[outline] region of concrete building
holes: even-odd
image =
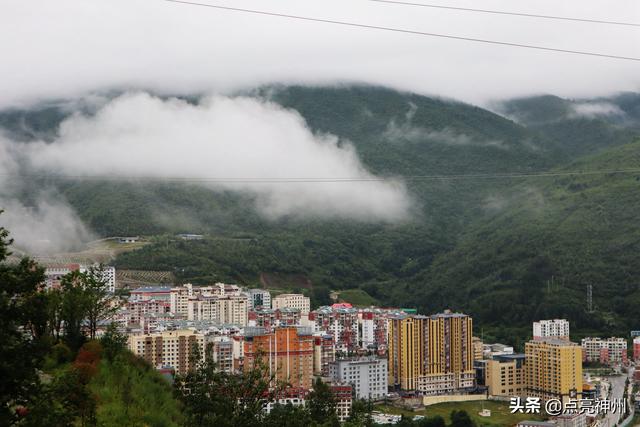
[[[390,319],[389,328],[389,385],[408,391],[415,391],[422,395],[431,395],[461,393],[469,391],[475,387],[475,372],[473,362],[472,331],[472,319],[464,314],[447,311],[432,316],[398,315]]]
[[[539,340],[548,338],[552,338],[565,340],[569,340],[570,333],[569,322],[565,319],[554,319],[550,320],[542,320],[533,323],[533,340]]]
[[[314,376],[322,376],[329,377],[329,366],[331,362],[335,361],[335,346],[333,338],[331,335],[323,334],[314,334]]]
[[[483,358],[488,359],[492,359],[496,356],[514,354],[514,347],[503,344],[497,343],[493,344],[483,344]]]
[[[354,390],[354,395],[357,399],[374,400],[382,399],[387,396],[388,388],[388,383],[387,360],[375,357],[367,357],[363,358],[338,360],[329,364],[329,377],[334,381],[351,384]]]
[[[262,362],[269,368],[268,376],[273,376],[275,381],[283,381],[294,387],[298,387],[309,390],[312,386],[313,374],[314,339],[311,329],[298,327],[287,327],[277,328],[270,333],[265,332],[264,328],[254,328],[246,327],[245,331],[244,346],[244,370],[250,370],[255,366],[257,358],[262,358]]]
[[[228,295],[217,298],[218,321],[222,324],[234,324],[246,327],[248,319],[248,297],[245,295]]]
[[[250,309],[254,309],[258,308],[269,309],[271,308],[271,295],[269,291],[264,289],[249,289],[247,292],[249,297],[249,301]]]
[[[353,390],[351,384],[339,383],[333,383],[331,386],[331,391],[333,394],[336,404],[335,410],[339,422],[343,423],[350,417],[353,400]]]
[[[588,425],[587,417],[586,413],[569,413],[560,415],[555,418],[555,422],[557,427],[587,427]]]
[[[587,337],[581,340],[581,344],[583,352],[583,361],[588,362],[598,362],[602,364],[618,364],[627,362],[627,346],[628,344],[626,339],[613,337],[604,339]]]
[[[140,287],[135,289],[130,292],[130,301],[139,301],[150,300],[165,301],[170,303],[171,288],[164,286],[146,286],[144,287]]]
[[[272,299],[272,309],[292,308],[299,309],[303,313],[310,313],[310,299],[301,294],[280,294]]]
[[[358,322],[359,324],[358,345],[361,349],[374,352],[380,356],[386,355],[387,347],[388,317],[389,313],[387,310],[371,308],[367,309],[362,309],[358,310]]]
[[[233,338],[229,336],[219,336],[207,335],[205,338],[205,348],[206,356],[211,357],[211,360],[216,364],[216,369],[222,372],[232,373],[235,369],[234,363]]]
[[[128,346],[131,351],[138,356],[148,361],[152,366],[159,367],[165,367],[169,366],[175,369],[176,373],[183,375],[187,373],[191,367],[190,360],[194,347],[197,347],[202,358],[204,358],[205,352],[204,342],[205,336],[192,330],[176,330],[159,333],[136,335],[130,335],[128,338]]]
[[[487,388],[488,395],[501,397],[522,396],[525,388],[525,375],[524,368],[525,354],[514,354],[510,355],[495,356],[494,359],[486,361],[484,375],[485,373],[484,383]]]
[[[302,316],[299,309],[286,308],[282,309],[254,308],[248,312],[249,326],[255,326],[264,327],[269,332],[272,328],[282,326],[288,326],[301,325]]]
[[[633,342],[633,357],[635,361],[640,361],[640,336],[636,337],[634,337]]]
[[[359,325],[358,310],[352,307],[347,307],[339,306],[334,308],[333,306],[323,306],[314,311],[309,314],[309,319],[315,323],[315,331],[328,333],[333,336],[337,352],[350,353],[359,349],[358,342]]]
[[[545,399],[557,398],[564,400],[571,398],[581,398],[583,385],[582,372],[582,349],[578,344],[562,339],[546,339],[542,340],[533,340],[525,344],[525,395]]]
[[[478,337],[472,337],[473,357],[475,362],[477,360],[481,360],[485,357],[483,355],[484,345],[482,340]]]
[[[187,320],[191,320],[202,321],[202,320],[219,321],[220,316],[218,311],[219,305],[218,297],[207,295],[196,295],[198,296],[187,298],[187,311],[186,316]]]

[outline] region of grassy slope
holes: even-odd
[[[440,416],[444,418],[447,423],[450,423],[450,415],[453,410],[462,410],[466,411],[479,427],[513,426],[521,421],[528,420],[540,420],[544,419],[540,415],[532,414],[511,414],[507,402],[487,401],[481,402],[467,402],[445,403],[427,406],[425,410],[413,412],[385,405],[376,406],[375,409],[387,413],[409,416],[422,415],[427,417]],[[477,414],[483,409],[490,409],[492,413],[491,417],[482,417]]]

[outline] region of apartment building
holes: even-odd
[[[354,391],[354,395],[357,399],[374,400],[382,399],[386,397],[388,390],[388,367],[386,359],[374,357],[366,357],[362,358],[338,360],[329,364],[329,376],[332,381],[351,384]]]
[[[145,287],[140,287],[133,290],[130,293],[129,301],[143,301],[150,300],[165,301],[170,303],[171,288],[166,286],[143,286]]]
[[[487,388],[488,394],[492,396],[501,396],[506,397],[523,395],[525,387],[525,375],[524,368],[525,354],[512,354],[510,355],[504,355],[496,356],[491,360],[486,360],[484,375],[485,373],[484,383]]]
[[[235,369],[234,364],[234,349],[232,336],[220,336],[206,335],[205,340],[206,356],[210,357],[213,362],[215,363],[216,369],[222,372],[232,373]]]
[[[327,334],[314,334],[314,355],[313,359],[314,363],[314,376],[329,376],[329,364],[335,360],[335,344],[332,336]]]
[[[290,308],[299,309],[301,313],[310,313],[310,298],[306,297],[301,294],[280,294],[272,299],[272,308],[275,309]]]
[[[197,295],[187,299],[187,309],[186,318],[189,320],[204,321],[202,320],[219,321],[219,302],[217,296],[207,295]]]
[[[247,291],[249,298],[249,303],[250,309],[263,308],[267,309],[271,308],[271,295],[269,291],[264,289],[250,289]]]
[[[220,324],[233,324],[246,327],[248,319],[248,297],[242,294],[234,295],[231,294],[218,298],[217,302],[218,320]]]
[[[274,381],[281,381],[289,384],[293,387],[299,387],[305,389],[311,389],[313,377],[314,338],[310,328],[296,327],[284,327],[276,328],[268,334],[264,328],[254,327],[246,327],[245,331],[244,344],[244,370],[251,370],[259,357],[268,368],[268,375],[274,377]]]
[[[598,362],[604,364],[618,364],[627,362],[627,348],[628,344],[626,339],[622,338],[611,337],[606,339],[600,338],[594,338],[589,337],[582,339],[581,344],[583,352],[583,361],[588,362]]]
[[[359,339],[359,323],[358,310],[351,307],[340,306],[336,307],[332,306],[323,306],[314,311],[309,314],[309,320],[314,322],[316,332],[325,332],[333,336],[336,350],[344,353],[356,351],[359,347],[358,345]]]
[[[569,341],[569,321],[565,319],[554,319],[550,320],[542,320],[533,323],[533,340],[540,340],[548,338],[560,339]]]
[[[580,398],[582,393],[582,348],[578,344],[562,339],[533,340],[525,344],[525,395],[545,399],[557,398],[565,400],[572,398]]]
[[[358,310],[359,331],[358,344],[361,349],[371,350],[375,351],[378,355],[386,355],[387,347],[387,327],[388,321],[387,317],[389,312],[385,310],[375,309],[366,309],[362,310]]]
[[[469,391],[475,387],[475,372],[473,362],[474,356],[472,342],[472,319],[465,314],[448,311],[431,316],[405,315],[398,315],[390,319],[389,328],[389,385],[406,390],[413,390],[423,395],[431,395],[461,393]]]
[[[388,365],[389,375],[388,379],[390,386],[399,388],[403,390],[417,390],[418,386],[417,380],[424,375],[424,363],[426,354],[425,323],[428,321],[426,316],[419,316],[397,315],[389,319]]]
[[[181,375],[185,374],[192,368],[190,359],[196,347],[203,359],[205,352],[204,341],[205,343],[205,336],[192,330],[184,330],[164,331],[166,332],[138,335],[130,335],[128,338],[128,346],[131,351],[138,356],[148,361],[152,366],[159,367],[165,367],[169,366],[174,368],[175,372]]]

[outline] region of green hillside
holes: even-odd
[[[640,302],[640,272],[638,261],[640,249],[640,229],[638,225],[638,213],[640,209],[640,173],[567,176],[523,183],[514,187],[493,215],[479,221],[465,233],[453,250],[437,257],[430,269],[419,276],[421,282],[419,299],[426,310],[448,305],[469,311],[485,326],[502,324],[506,328],[524,325],[537,318],[568,317],[575,329],[608,331],[625,335],[640,324],[637,307]],[[618,170],[640,167],[640,141],[576,161],[562,171]],[[587,287],[593,285],[593,312],[587,310]],[[504,329],[497,334],[504,335],[509,332]]]
[[[31,180],[24,190],[25,201],[34,193],[30,189],[49,188],[68,201],[98,235],[148,235],[152,243],[139,250],[120,255],[115,262],[118,268],[172,271],[179,280],[200,283],[221,279],[258,287],[265,273],[311,280],[306,290],[317,304],[327,302],[329,290],[355,289],[386,305],[418,306],[426,312],[452,306],[470,311],[484,325],[501,323],[528,330],[529,319],[567,314],[582,331],[606,325],[620,331],[638,321],[631,307],[638,280],[633,261],[634,212],[639,200],[634,177],[593,175],[562,178],[425,180],[409,180],[406,185],[418,208],[412,220],[397,224],[292,219],[266,220],[255,211],[252,196],[210,190],[200,186],[162,183]],[[300,114],[314,132],[336,134],[342,144],[352,144],[368,170],[383,176],[481,174],[615,168],[616,164],[637,168],[636,145],[628,145],[638,134],[640,95],[626,94],[606,99],[575,101],[548,96],[509,101],[497,109],[516,121],[468,104],[374,87],[267,87],[248,94],[266,98]],[[32,109],[0,112],[0,125],[23,142],[36,137],[52,140],[62,119],[72,111],[65,103]],[[575,103],[616,105],[622,113],[595,117],[571,117]],[[593,283],[596,312],[584,314],[587,283]],[[205,234],[203,241],[182,241],[172,236],[184,232]],[[507,330],[492,329],[491,333],[507,337]],[[597,153],[597,157],[576,160]]]

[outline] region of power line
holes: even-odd
[[[568,17],[549,15],[533,14],[517,12],[512,12],[495,10],[468,8],[421,3],[392,0],[367,0],[372,2],[392,4],[430,8],[482,13],[491,14],[516,16],[545,19],[570,21],[591,23],[615,25],[625,26],[640,27],[640,23],[626,22],[612,21],[592,19]]]
[[[332,24],[353,27],[424,36],[488,44],[564,53],[613,59],[633,61],[640,61],[640,57],[630,57],[594,52],[573,50],[541,46],[507,42],[446,34],[425,32],[392,27],[388,27],[357,23],[303,16],[272,12],[251,9],[239,8],[180,0],[164,0],[162,1],[178,4],[205,7],[222,10],[245,13],[277,17],[299,20]]]
[[[640,168],[634,169],[602,170],[563,172],[497,173],[485,174],[420,175],[402,175],[383,177],[341,177],[333,178],[329,177],[271,178],[240,178],[218,177],[161,177],[139,176],[89,175],[30,174],[0,174],[0,176],[24,179],[65,180],[112,181],[144,181],[190,183],[250,184],[325,183],[344,183],[377,182],[386,181],[392,179],[399,179],[405,181],[425,181],[479,179],[515,179],[572,176],[607,175],[640,174]]]

